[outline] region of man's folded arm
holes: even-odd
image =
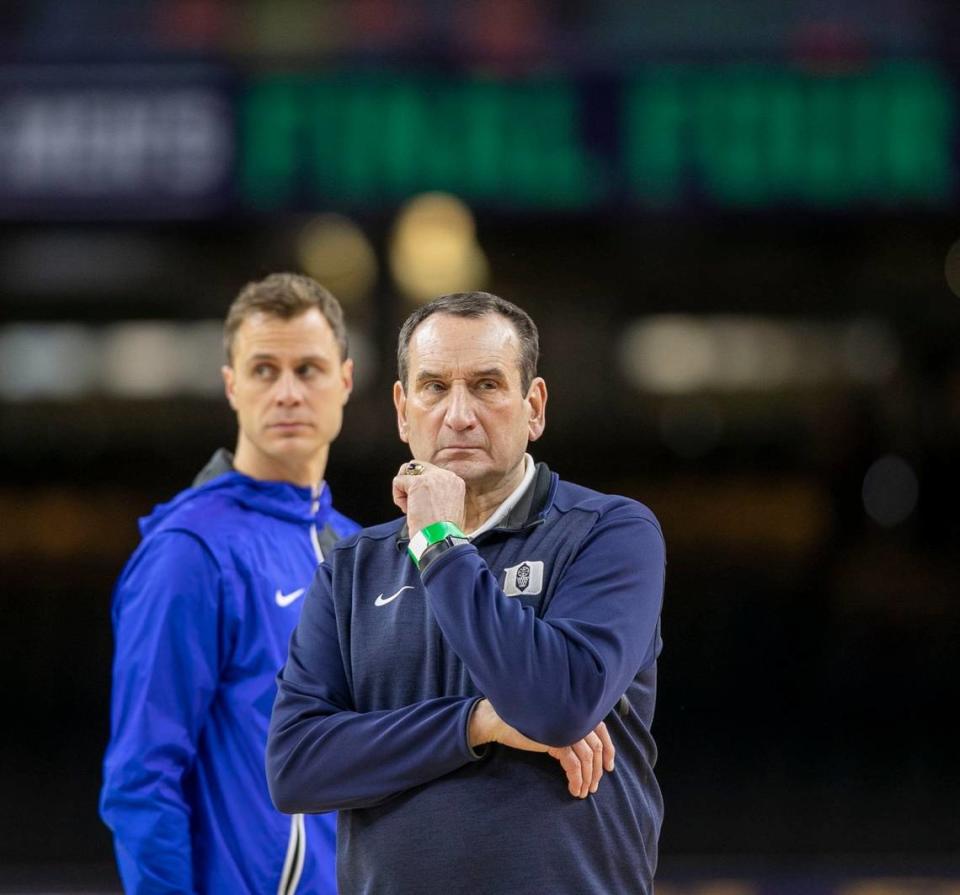
[[[219,658],[218,613],[220,578],[215,561],[192,535],[172,531],[158,537],[137,558],[121,579],[114,598],[115,648],[112,699],[112,735],[104,765],[101,815],[113,832],[119,867],[126,892],[193,892],[193,869],[189,806],[183,791],[183,779],[194,764],[197,738],[217,683]]]
[[[543,618],[514,598],[507,597],[477,551],[469,545],[453,548],[428,566],[424,574],[429,604],[448,644],[466,665],[478,690],[487,697],[503,720],[533,740],[553,745],[567,745],[584,737],[610,712],[638,672],[652,663],[656,656],[665,570],[665,548],[660,528],[634,505],[625,503],[604,513],[590,531],[557,587]]]
[[[363,713],[354,710],[338,641],[327,565],[322,565],[306,598],[297,629],[292,635],[288,660],[278,676],[278,692],[271,719],[266,758],[267,776],[272,799],[279,810],[288,813],[311,813],[376,805],[394,795],[444,775],[479,757],[468,745],[468,726],[471,712],[479,697],[444,697],[415,702],[404,707]]]

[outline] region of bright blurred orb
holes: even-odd
[[[489,270],[485,254],[475,240],[475,224],[469,208],[455,196],[443,193],[426,193],[408,201],[398,215],[392,235],[390,247],[390,268],[395,281],[404,294],[413,301],[421,303],[443,294],[483,289]]]
[[[102,347],[102,386],[105,393],[125,397],[159,397],[179,391],[186,370],[190,369],[194,361],[191,341],[183,337],[183,328],[172,322],[123,322],[111,326],[105,331]]]
[[[881,526],[891,528],[904,521],[915,509],[919,493],[918,479],[912,467],[902,457],[891,454],[882,457],[872,464],[864,478],[862,489],[862,497],[865,510],[868,516]]]
[[[368,239],[360,227],[348,218],[335,214],[324,214],[309,221],[302,229],[297,239],[297,253],[301,269],[329,289],[345,305],[357,305],[368,296],[376,281],[377,271],[376,255]]]
[[[621,366],[627,379],[641,389],[664,394],[682,394],[696,391],[708,385],[713,378],[716,367],[717,346],[711,328],[704,322],[693,317],[681,315],[658,315],[635,323],[628,328],[621,341],[620,355]]]

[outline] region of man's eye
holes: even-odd
[[[444,385],[438,381],[430,381],[423,386],[423,390],[428,393],[437,394],[444,392]]]
[[[273,367],[268,364],[257,364],[252,371],[253,377],[260,379],[265,379],[272,378],[274,371]]]
[[[319,368],[314,363],[306,363],[298,366],[296,370],[297,375],[302,378],[310,378],[314,376],[319,372]]]
[[[496,380],[486,379],[480,381],[477,386],[481,390],[494,390],[498,388],[499,384]]]

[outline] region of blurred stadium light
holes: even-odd
[[[224,390],[220,370],[223,363],[223,327],[219,319],[186,323],[171,321],[141,321],[121,322],[99,327],[78,323],[62,324],[28,323],[0,327],[0,399],[16,402],[104,396],[116,399],[192,396],[221,399]],[[360,330],[349,328],[350,353],[358,366],[353,385],[359,394],[375,377],[378,365],[369,338]]]
[[[441,193],[429,193],[411,199],[399,211],[391,236],[390,249],[390,266],[396,284],[405,295],[415,302],[424,302],[439,294],[480,290],[488,279],[488,263],[476,237],[474,218],[468,207],[455,196]]]
[[[358,309],[369,296],[377,279],[378,264],[375,252],[363,230],[352,219],[336,214],[324,214],[308,221],[303,227],[297,239],[297,253],[301,269],[327,286],[350,311]]]
[[[712,316],[662,315],[636,321],[627,328],[620,342],[621,368],[626,379],[638,389],[658,394],[684,394],[715,391],[766,391],[845,384],[881,385],[895,374],[899,358],[899,344],[891,327],[879,320],[855,320],[845,323],[816,323],[732,315]]]

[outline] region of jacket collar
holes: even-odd
[[[332,512],[332,495],[326,483],[321,483],[319,493],[289,482],[255,479],[235,470],[232,464],[233,456],[229,451],[219,449],[195,479],[193,486],[181,492],[170,501],[155,507],[151,514],[140,519],[140,531],[145,536],[164,522],[175,510],[204,496],[220,494],[253,511],[295,523],[325,525]]]
[[[234,471],[234,454],[225,448],[220,448],[215,452],[211,458],[203,468],[196,476],[193,481],[192,486],[196,488],[217,477],[226,473]]]

